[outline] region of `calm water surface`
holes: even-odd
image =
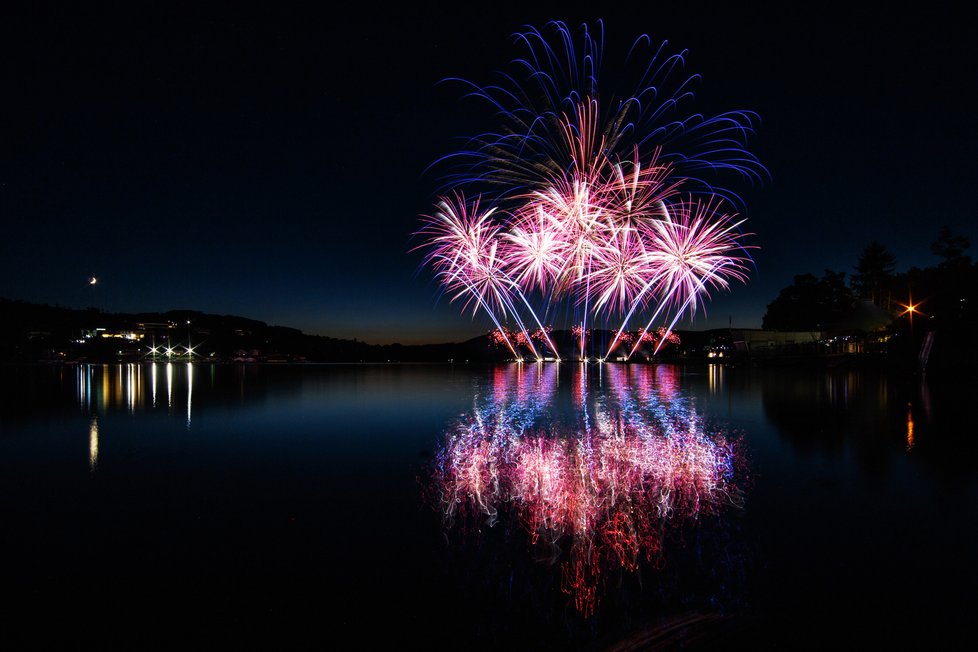
[[[14,602],[4,613],[3,641],[21,647],[93,643],[126,649],[186,645],[430,649],[854,649],[870,645],[946,647],[969,632],[977,581],[974,545],[978,517],[978,444],[973,432],[975,383],[855,371],[763,370],[735,367],[513,365],[485,368],[434,366],[237,366],[156,364],[0,368],[0,537],[6,594]]]

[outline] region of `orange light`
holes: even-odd
[[[909,452],[913,449],[915,441],[914,440],[914,424],[912,410],[912,404],[908,402],[907,419],[907,435],[906,439],[907,443],[907,452]]]
[[[914,313],[925,317],[929,316],[919,310],[919,306],[924,302],[922,301],[914,303],[912,297],[912,293],[909,293],[908,298],[908,302],[904,304],[900,303],[896,304],[903,308],[903,312],[900,313],[900,317],[906,315],[912,327]]]

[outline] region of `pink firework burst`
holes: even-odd
[[[425,259],[432,267],[454,300],[463,299],[465,308],[471,307],[474,314],[480,306],[491,312],[505,316],[512,306],[510,291],[512,284],[503,269],[503,260],[498,254],[500,227],[493,219],[494,207],[480,213],[478,199],[469,207],[461,194],[451,199],[443,197],[437,204],[438,209],[432,216],[425,216],[423,228],[418,232],[427,239],[425,245],[430,249]]]
[[[670,205],[661,218],[648,220],[643,223],[649,264],[656,268],[657,295],[675,306],[679,312],[687,310],[692,316],[712,288],[728,289],[730,280],[746,281],[750,260],[740,240],[744,236],[738,229],[744,220],[734,221],[734,215],[725,213],[721,200],[712,197],[706,200],[692,198]]]
[[[504,236],[507,267],[515,282],[529,290],[536,288],[544,292],[553,285],[563,270],[569,247],[558,222],[553,216],[544,211],[541,205],[533,205],[530,209],[520,213],[509,231]]]
[[[595,311],[607,306],[612,312],[623,313],[637,301],[648,302],[648,293],[642,293],[649,279],[653,276],[656,270],[645,249],[645,244],[634,228],[622,226],[616,229],[615,233],[602,242],[596,243],[592,250],[591,270],[587,289]]]

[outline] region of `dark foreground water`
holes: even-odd
[[[978,574],[974,544],[978,521],[974,383],[856,371],[766,370],[731,367],[529,365],[486,368],[406,366],[228,366],[159,364],[0,368],[0,546],[5,600],[0,637],[4,648],[145,648],[617,650],[660,649],[852,649],[883,646],[946,649],[971,637]]]

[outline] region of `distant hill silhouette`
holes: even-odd
[[[465,342],[421,345],[372,345],[361,341],[306,334],[295,328],[268,325],[264,322],[240,316],[211,314],[192,310],[172,310],[164,312],[124,313],[103,312],[93,308],[77,309],[0,298],[0,360],[30,362],[42,360],[112,361],[146,359],[152,345],[171,346],[182,352],[189,343],[197,355],[216,360],[343,362],[439,362],[495,359],[498,353],[484,335]],[[116,333],[135,332],[143,337],[139,341],[100,337],[100,333]]]

